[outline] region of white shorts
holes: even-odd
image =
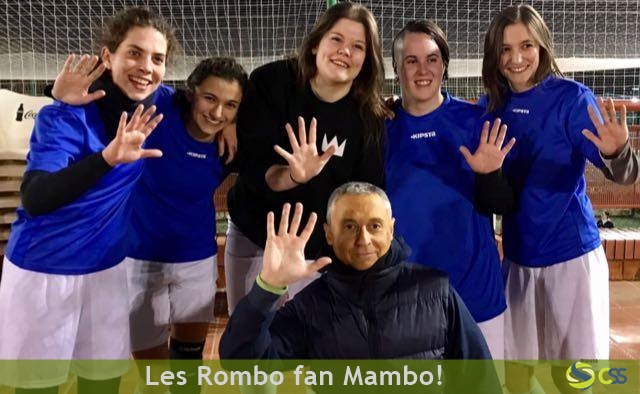
[[[229,220],[228,226],[224,260],[225,270],[227,303],[229,316],[231,316],[236,306],[239,302],[249,291],[262,269],[263,254],[264,250],[249,239]]]
[[[609,359],[609,300],[608,265],[603,249],[600,247],[584,255],[564,262],[541,268],[530,268],[519,265],[505,259],[504,266],[508,276],[506,288],[507,309],[505,313],[505,358],[526,360],[541,359],[549,360],[598,359]]]
[[[504,355],[504,313],[502,313],[488,320],[477,323],[482,333],[494,360],[503,360],[505,356]]]
[[[46,364],[47,368],[19,368],[27,363],[15,363],[15,368],[3,368],[0,372],[0,385],[28,388],[41,388],[59,385],[66,381],[69,370],[84,378],[99,380],[115,378],[127,372],[129,366],[128,360],[130,356],[126,271],[122,263],[102,271],[84,275],[57,275],[25,270],[16,266],[5,257],[0,288],[0,359],[25,360],[114,360],[109,362],[100,361],[97,368],[94,363],[70,362],[58,361]]]
[[[262,264],[264,249],[258,246],[249,239],[229,220],[224,262],[225,264],[226,288],[228,311],[230,317],[238,303],[251,289],[262,269]],[[321,275],[317,273],[310,278],[301,280],[290,284],[284,300],[292,299],[298,293]]]
[[[216,288],[215,282],[217,277],[216,255],[199,261],[179,263],[162,263],[126,258],[125,263],[129,287],[131,346],[133,351],[146,350],[168,342],[170,334],[170,324],[179,323],[211,322],[214,317],[214,303]]]

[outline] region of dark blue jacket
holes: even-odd
[[[367,271],[357,271],[341,263],[335,258],[327,271],[281,308],[277,309],[278,295],[266,291],[255,285],[247,296],[241,300],[230,319],[220,343],[220,356],[224,359],[389,359],[393,358],[430,359],[491,359],[490,354],[481,332],[444,274],[424,266],[404,263],[409,249],[401,242],[394,240],[390,251]]]

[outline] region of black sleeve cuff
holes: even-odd
[[[44,87],[43,92],[44,96],[49,97],[53,99],[55,99],[52,94],[53,84],[48,84]]]
[[[500,214],[500,215],[508,213],[514,210],[516,206],[516,197],[514,192],[500,168],[496,170],[487,174],[476,174],[476,184],[475,207],[482,215]]]
[[[502,179],[503,175],[502,176],[502,171],[500,168],[492,172],[485,174],[480,174],[476,173],[476,177],[477,187],[490,188],[500,183]]]

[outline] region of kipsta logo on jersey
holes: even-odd
[[[333,137],[329,143],[327,139],[326,133],[323,137],[322,143],[322,147],[321,147],[323,152],[327,150],[330,146],[335,146],[336,150],[333,155],[334,156],[342,157],[343,156],[347,140],[345,139],[342,144],[338,145],[338,141],[336,136]]]
[[[199,153],[188,151],[186,154],[191,157],[199,159],[206,159],[207,157],[207,155],[202,153]]]
[[[413,140],[420,139],[424,139],[435,138],[437,135],[436,131],[427,131],[423,132],[420,132],[414,133],[409,137]]]
[[[591,387],[595,383],[596,374],[592,368],[591,365],[583,362],[575,362],[566,370],[566,377],[571,387],[581,390],[585,390]],[[617,384],[623,384],[627,382],[627,377],[624,373],[628,368],[607,368],[602,369],[597,373],[599,381],[604,385]]]

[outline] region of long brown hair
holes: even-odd
[[[366,39],[366,55],[361,71],[356,77],[351,87],[351,93],[360,106],[360,115],[364,125],[366,135],[377,139],[381,136],[383,128],[382,120],[389,112],[384,105],[382,97],[382,89],[384,81],[384,69],[379,32],[376,20],[368,9],[363,5],[347,2],[341,2],[331,7],[321,16],[312,29],[305,37],[298,51],[298,62],[299,82],[303,86],[317,74],[316,57],[313,53],[326,33],[341,19],[345,18],[360,23],[364,26]]]
[[[540,46],[538,67],[532,78],[532,83],[537,84],[550,75],[563,76],[555,60],[551,33],[540,14],[531,6],[524,4],[520,4],[506,8],[493,19],[485,35],[483,64],[482,65],[482,78],[485,89],[488,95],[488,112],[494,111],[505,104],[506,96],[510,89],[508,81],[500,71],[500,66],[503,43],[503,32],[506,27],[513,24],[522,23],[534,37]]]

